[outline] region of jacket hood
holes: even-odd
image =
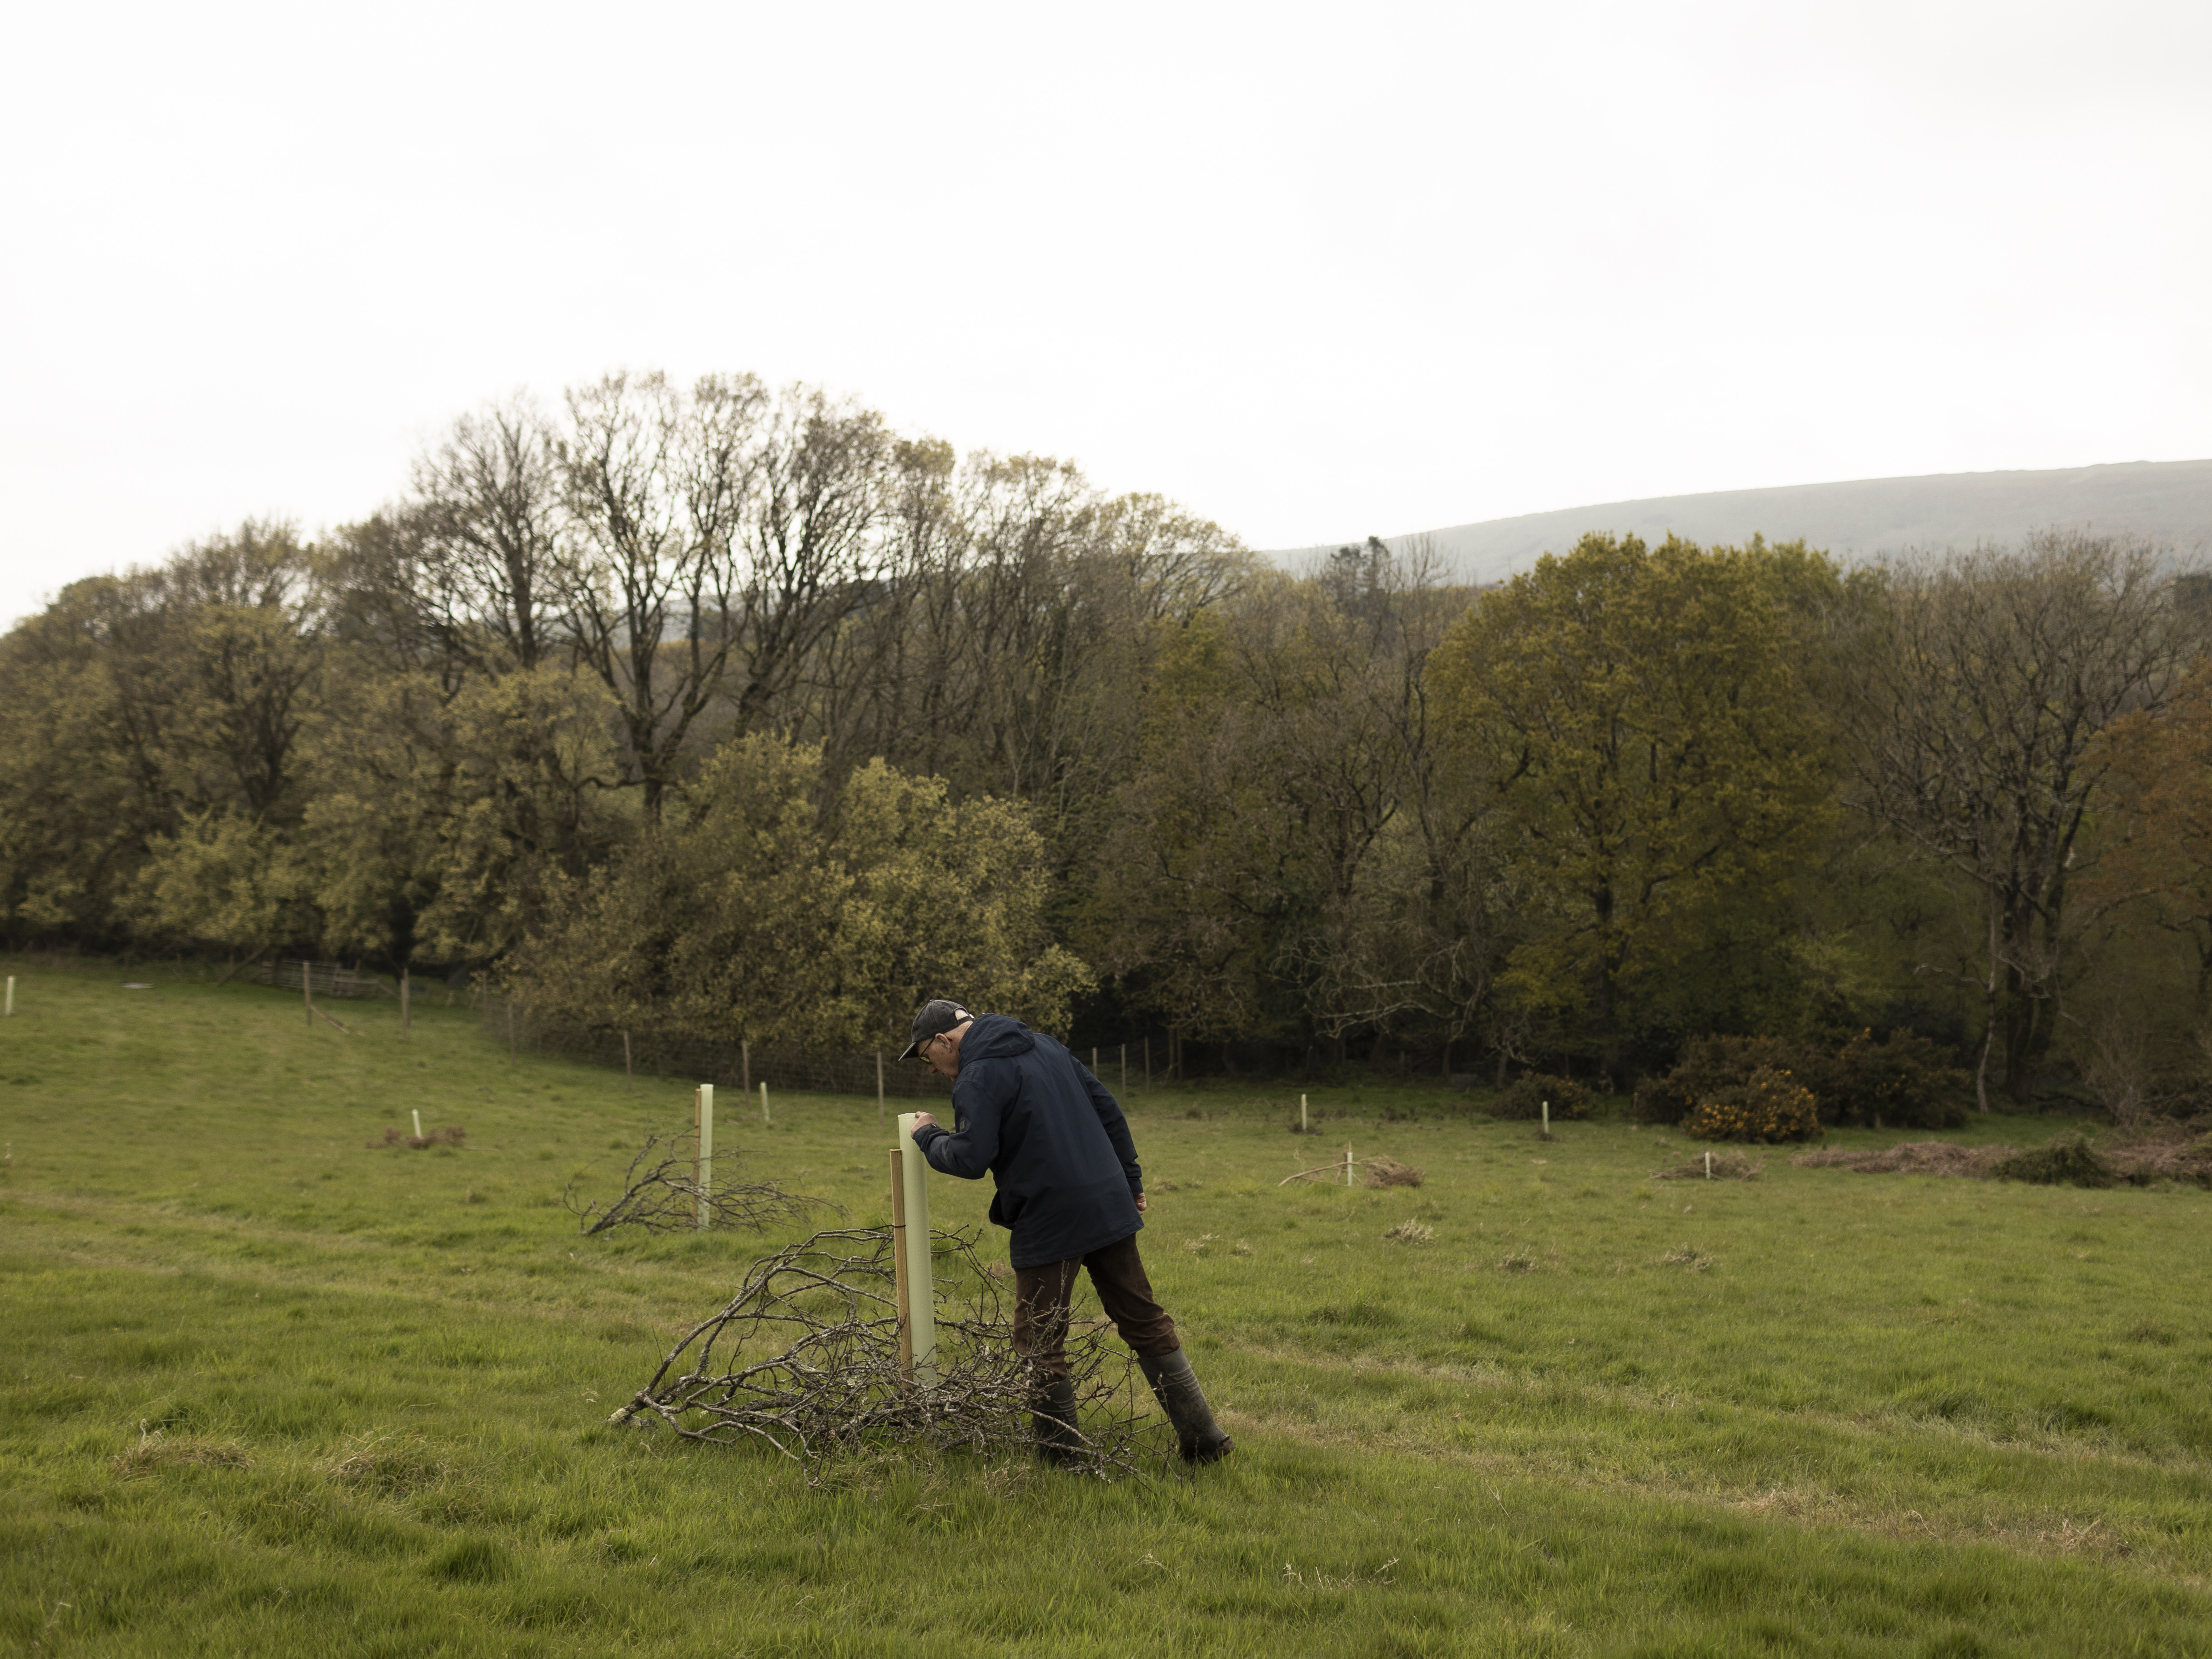
[[[1025,1053],[1035,1048],[1035,1036],[1024,1024],[1011,1017],[988,1014],[977,1017],[960,1047],[963,1063],[969,1060],[1008,1058]]]

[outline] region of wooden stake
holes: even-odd
[[[891,1196],[891,1230],[895,1273],[895,1292],[899,1366],[901,1380],[910,1387],[913,1378],[913,1355],[906,1254],[903,1158],[901,1147],[890,1148]]]
[[[1098,1049],[1095,1045],[1091,1051],[1091,1068],[1095,1078],[1098,1070]]]
[[[751,1089],[750,1073],[750,1048],[749,1040],[741,1039],[741,1088],[749,1094]]]
[[[1344,1184],[1348,1188],[1353,1185],[1353,1176],[1352,1172],[1354,1165],[1352,1149],[1349,1145],[1345,1151]]]
[[[885,1121],[885,1086],[884,1054],[879,1048],[875,1054],[878,1109],[878,1121],[880,1126]]]
[[[1302,1092],[1301,1098],[1301,1109],[1300,1133],[1304,1134],[1310,1133],[1310,1127],[1308,1116],[1308,1097]]]
[[[625,1084],[626,1092],[634,1091],[634,1073],[630,1034],[624,1030],[623,1036],[625,1060]]]
[[[12,1018],[14,994],[15,981],[15,976],[9,975],[6,981],[5,1000],[5,1017]]]
[[[763,1079],[759,1086],[759,1090],[763,1123],[772,1127],[772,1120],[769,1110],[769,1087],[767,1081]]]

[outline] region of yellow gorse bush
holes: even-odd
[[[1694,1138],[1713,1140],[1741,1140],[1767,1142],[1819,1138],[1822,1133],[1814,1096],[1786,1069],[1761,1066],[1741,1085],[1719,1089],[1702,1097],[1683,1127]]]

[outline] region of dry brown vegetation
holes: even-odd
[[[416,1150],[422,1150],[440,1146],[459,1146],[465,1141],[466,1131],[459,1126],[447,1126],[432,1129],[422,1135],[409,1134],[395,1127],[387,1127],[382,1133],[381,1138],[366,1144],[372,1150],[403,1147]]]
[[[1804,1167],[1837,1168],[1863,1173],[1916,1173],[1974,1178],[1986,1176],[1994,1164],[2014,1154],[2014,1148],[2003,1146],[1972,1147],[1937,1141],[1905,1142],[1884,1149],[1861,1151],[1827,1149],[1803,1152],[1790,1159],[1793,1164]]]
[[[1753,1159],[1742,1152],[1732,1152],[1711,1153],[1676,1166],[1654,1171],[1651,1178],[1662,1180],[1690,1179],[1716,1179],[1751,1180],[1758,1177],[1765,1167],[1764,1160]]]
[[[110,1461],[117,1475],[126,1478],[151,1474],[164,1468],[191,1467],[238,1469],[250,1468],[254,1461],[249,1452],[234,1440],[219,1441],[203,1437],[168,1437],[163,1430],[141,1428],[140,1439]]]

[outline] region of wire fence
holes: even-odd
[[[388,994],[379,976],[357,966],[349,968],[337,963],[319,963],[300,959],[280,959],[275,962],[260,963],[247,969],[243,976],[252,982],[281,989],[301,990],[304,981],[313,995],[346,1000]]]
[[[895,1061],[896,1048],[857,1053],[824,1054],[753,1047],[744,1042],[720,1042],[650,1030],[606,1030],[541,1024],[508,1001],[488,998],[482,1003],[482,1028],[487,1036],[507,1044],[514,1054],[527,1053],[621,1070],[627,1073],[750,1090],[765,1082],[775,1091],[866,1096],[881,1091],[886,1097],[915,1098],[946,1096],[950,1085],[921,1065]]]

